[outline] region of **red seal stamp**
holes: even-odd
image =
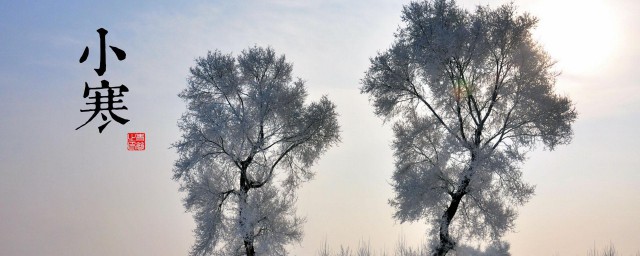
[[[128,145],[127,149],[130,151],[141,151],[145,150],[146,147],[145,142],[146,137],[145,133],[128,133],[127,141]]]

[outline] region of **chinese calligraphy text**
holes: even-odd
[[[100,113],[104,123],[98,127],[100,134],[112,120],[107,121],[108,117],[101,111],[108,111],[109,116],[114,120],[123,125],[130,121],[117,115],[112,111],[123,110],[129,109],[123,105],[123,93],[130,90],[124,85],[110,87],[107,80],[101,80],[101,86],[95,87],[90,87],[86,81],[82,98],[87,98],[92,101],[85,104],[93,107],[89,109],[81,109],[80,112],[92,112],[91,117],[83,124],[76,128],[77,130],[89,123]],[[97,30],[100,37],[100,63],[98,68],[94,69],[99,76],[102,76],[106,71],[106,58],[105,45],[107,30],[103,28]],[[125,51],[110,45],[111,50],[115,53],[117,59],[121,61],[125,59],[126,55]],[[84,51],[79,60],[80,64],[87,60],[89,53],[89,47],[85,47]],[[93,96],[90,95],[93,91]]]

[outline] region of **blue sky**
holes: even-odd
[[[176,95],[185,85],[189,67],[209,50],[238,53],[247,46],[271,46],[294,64],[293,74],[306,80],[311,100],[325,94],[338,105],[343,142],[326,153],[315,167],[316,177],[299,191],[298,212],[307,217],[304,242],[291,248],[292,255],[314,255],[325,239],[334,248],[343,245],[357,246],[359,240],[370,241],[374,249],[391,251],[402,234],[412,246],[424,240],[423,223],[394,224],[387,201],[393,195],[389,183],[393,166],[390,127],[374,116],[366,97],[359,94],[358,87],[370,57],[391,45],[404,1],[307,1],[276,0],[235,2],[228,1],[78,2],[31,1],[0,1],[0,207],[0,255],[185,255],[193,241],[191,216],[184,211],[171,171],[176,155],[170,145],[180,137],[176,123],[185,106]],[[551,152],[536,149],[524,165],[525,179],[538,186],[536,196],[521,209],[515,233],[508,235],[514,255],[584,255],[589,248],[613,242],[625,256],[640,250],[640,179],[638,150],[640,58],[639,27],[640,4],[631,0],[543,1],[525,0],[514,3],[542,19],[535,35],[554,57],[563,73],[558,79],[558,90],[574,99],[579,114],[573,143]],[[73,129],[86,121],[89,114],[80,112],[86,101],[82,97],[84,82],[95,85],[102,79],[126,85],[130,90],[123,99],[129,110],[118,113],[132,121],[123,126],[113,122],[99,135],[97,119],[77,131]],[[107,43],[127,51],[127,59],[117,62],[113,53],[107,51],[107,72],[101,79],[96,75],[98,38],[96,28],[108,29]],[[126,132],[147,132],[147,150],[143,152],[126,151]],[[506,3],[506,1],[459,1],[464,6]],[[92,50],[88,60],[81,64],[77,62],[86,45]]]

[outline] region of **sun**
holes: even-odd
[[[544,1],[539,4],[537,14],[540,19],[539,25],[534,35],[557,63],[557,67],[565,74],[580,75],[587,75],[595,73],[607,67],[617,47],[619,37],[617,20],[612,6],[603,0],[588,0],[584,1],[574,0],[565,0],[561,1]]]

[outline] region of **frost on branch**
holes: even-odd
[[[187,210],[193,213],[197,227],[194,231],[196,240],[190,255],[286,255],[285,244],[301,240],[303,220],[295,215],[295,189],[303,182],[313,178],[313,172],[309,169],[327,149],[339,141],[339,128],[334,104],[325,97],[316,102],[305,103],[306,93],[304,80],[291,78],[292,65],[286,61],[284,56],[277,56],[271,48],[254,47],[245,50],[237,57],[217,51],[209,52],[206,57],[198,58],[195,66],[191,68],[187,88],[178,95],[187,102],[187,109],[179,123],[183,138],[174,144],[180,158],[175,162],[174,177],[181,185],[181,190],[186,193],[184,204]]]
[[[454,1],[434,0],[411,3],[405,6],[402,13],[403,24],[396,34],[396,40],[390,48],[371,59],[371,64],[362,82],[361,92],[369,95],[376,114],[393,123],[395,138],[393,146],[396,163],[392,184],[396,195],[389,202],[396,210],[394,217],[402,222],[424,219],[431,223],[433,237],[439,241],[433,252],[434,255],[444,255],[454,248],[459,239],[496,240],[512,228],[517,213],[515,208],[527,202],[535,188],[523,181],[520,166],[524,161],[526,153],[540,143],[552,151],[557,145],[570,143],[572,133],[571,126],[577,115],[569,98],[555,94],[553,89],[558,73],[553,70],[554,63],[544,50],[531,38],[531,31],[537,22],[536,18],[526,14],[518,14],[513,5],[504,5],[495,9],[479,6],[474,13],[458,7]]]

